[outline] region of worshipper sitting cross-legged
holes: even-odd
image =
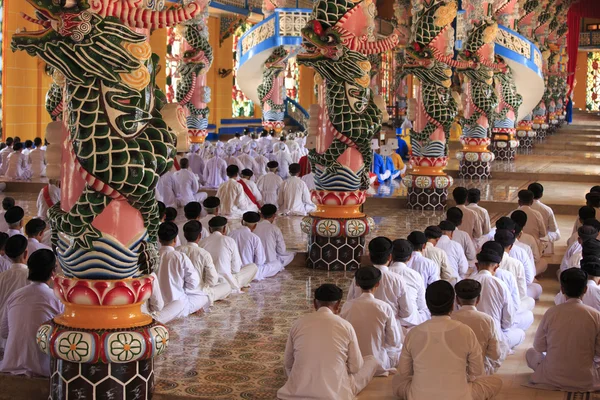
[[[258,207],[253,203],[251,201],[243,190],[243,186],[237,181],[239,171],[239,167],[235,165],[229,165],[227,168],[227,175],[229,179],[219,186],[216,196],[220,199],[220,214],[228,216],[232,218],[241,218],[244,212],[251,211],[258,211]]]
[[[283,179],[277,174],[279,164],[275,161],[269,161],[267,165],[268,172],[260,177],[257,181],[257,186],[260,191],[262,195],[264,205],[265,204],[278,204],[279,198],[279,192],[281,187],[283,183]]]
[[[385,376],[396,372],[396,366],[399,360],[402,343],[402,331],[396,320],[392,306],[374,297],[373,293],[380,284],[382,273],[379,269],[371,266],[358,268],[355,274],[356,284],[361,288],[362,294],[357,298],[347,301],[342,308],[340,316],[352,324],[355,331],[360,349],[363,356],[374,355],[381,367],[376,371],[376,376]]]
[[[596,255],[588,255],[580,260],[580,268],[587,273],[588,278],[586,291],[581,300],[582,300],[583,304],[588,306],[600,312],[600,252],[595,251]],[[555,298],[555,305],[566,303],[568,299],[563,292],[559,292]]]
[[[332,284],[324,284],[315,290],[314,307],[316,311],[299,318],[291,327],[286,346],[284,357],[284,368],[288,379],[284,386],[277,391],[277,399],[353,400],[369,383],[380,366],[376,358],[371,355],[363,357],[355,331],[351,323],[338,316],[343,290]]]
[[[585,224],[578,228],[578,239],[570,246],[568,248],[561,262],[560,268],[557,272],[558,278],[563,271],[569,268],[575,267],[578,265],[573,265],[573,261],[577,258],[580,258],[576,255],[582,253],[582,246],[584,242],[599,238],[600,231],[594,226],[598,221],[594,219],[588,219]]]
[[[243,216],[241,227],[231,232],[229,236],[234,239],[239,249],[242,265],[255,264],[259,270],[253,280],[259,281],[275,275],[284,269],[281,262],[277,260],[267,263],[265,250],[261,240],[254,232],[261,218],[259,213],[254,212],[246,212]]]
[[[208,295],[210,301],[210,305],[229,296],[231,292],[231,287],[224,279],[220,277],[214,264],[211,254],[200,246],[199,243],[202,238],[201,234],[204,230],[200,222],[196,220],[192,220],[185,223],[183,227],[184,237],[186,244],[176,248],[176,250],[186,255],[190,260],[192,264],[198,272],[200,280],[199,288]]]
[[[243,186],[244,191],[252,202],[259,208],[262,201],[262,195],[256,183],[252,179],[254,172],[250,169],[243,169],[240,173],[240,178],[238,182]]]
[[[5,175],[6,178],[18,180],[31,180],[32,174],[28,160],[27,155],[22,153],[23,149],[23,143],[17,143],[13,145],[13,152],[9,155],[7,160],[8,166]]]
[[[164,173],[160,176],[156,186],[156,199],[162,202],[169,207],[173,207],[177,206],[177,183],[174,177],[176,171],[174,166],[172,168]]]
[[[456,229],[452,233],[452,240],[460,244],[461,247],[470,267],[474,267],[476,260],[476,249],[473,241],[466,232],[462,231],[460,228],[462,224],[463,213],[458,207],[450,207],[446,213],[446,220],[454,224]]]
[[[578,211],[578,217],[575,222],[572,233],[570,237],[567,241],[567,248],[577,241],[578,235],[578,228],[582,226],[586,220],[591,219],[596,219],[596,209],[592,207],[588,206],[582,206]]]
[[[455,284],[456,300],[456,304],[460,307],[458,311],[454,311],[451,315],[452,319],[463,323],[471,328],[475,334],[482,350],[483,361],[486,375],[493,375],[498,369],[508,354],[509,350],[506,345],[501,339],[501,335],[496,326],[492,317],[480,311],[478,311],[476,307],[480,300],[481,289],[482,287],[478,281],[470,279],[465,279]]]
[[[596,361],[600,356],[600,312],[582,303],[582,298],[588,289],[588,276],[584,270],[577,268],[572,268],[562,272],[560,278],[561,292],[567,297],[566,302],[552,307],[546,311],[539,325],[534,338],[533,347],[527,350],[526,355],[527,365],[535,371],[530,378],[530,383],[539,384],[546,388],[567,391],[596,391],[600,389],[600,378],[599,367]]]
[[[479,189],[475,188],[470,188],[467,192],[467,208],[472,210],[479,215],[480,219],[482,223],[482,235],[488,234],[491,229],[491,224],[489,214],[487,210],[483,207],[479,206],[478,202],[479,203],[481,199],[481,193]]]
[[[50,250],[40,248],[29,257],[27,264],[27,279],[29,284],[13,292],[6,301],[4,315],[0,325],[0,338],[6,341],[4,356],[0,364],[0,372],[8,374],[46,377],[50,376],[50,356],[40,351],[36,339],[37,330],[44,323],[63,312],[64,306],[49,286],[56,264],[55,254]]]
[[[452,275],[461,278],[465,277],[468,273],[469,265],[462,246],[457,242],[453,240],[453,234],[457,227],[450,221],[445,220],[440,222],[439,227],[442,232],[442,237],[437,241],[436,247],[445,251],[448,256],[449,265],[452,269]]]
[[[8,229],[8,224],[5,219],[5,214],[7,210],[15,206],[15,201],[13,197],[6,196],[2,201],[2,211],[0,211],[0,232],[7,232],[9,228]]]
[[[528,190],[534,194],[534,200],[531,206],[532,210],[537,210],[542,216],[546,229],[546,233],[548,240],[548,245],[546,248],[546,254],[554,254],[554,243],[560,239],[560,233],[553,210],[548,206],[541,202],[541,198],[543,197],[544,187],[539,183],[535,182],[528,186]]]
[[[158,314],[157,319],[162,323],[166,323],[174,319],[185,317],[209,306],[209,297],[200,287],[201,280],[197,270],[187,256],[174,248],[178,233],[177,225],[172,222],[164,222],[159,227],[158,235],[161,246],[159,250],[160,266],[157,273],[160,289],[164,302],[164,307]]]
[[[406,263],[407,266],[420,274],[423,279],[425,287],[434,282],[440,279],[440,267],[436,262],[424,256],[423,253],[428,242],[424,232],[414,231],[408,235],[407,239],[413,246],[413,251],[412,256]]]
[[[503,247],[504,251],[502,255],[502,259],[499,268],[510,272],[514,277],[517,285],[518,297],[520,302],[519,309],[522,310],[532,310],[535,305],[535,300],[527,295],[527,282],[525,272],[525,268],[521,262],[509,255],[510,250],[514,245],[516,239],[513,232],[506,230],[497,230],[495,236],[495,242],[499,243]]]
[[[176,183],[176,189],[177,205],[181,207],[190,202],[195,201],[203,201],[208,195],[204,192],[199,192],[200,185],[198,176],[189,169],[189,160],[186,158],[182,158],[179,162],[180,170],[175,173],[173,177]]]
[[[462,230],[468,234],[472,240],[475,240],[482,236],[483,226],[483,222],[478,213],[473,208],[467,207],[468,191],[465,187],[458,187],[453,190],[453,197],[456,203],[456,207],[460,209],[463,213],[463,217],[461,226]]]
[[[0,320],[2,319],[6,302],[8,298],[12,293],[28,284],[27,278],[28,272],[27,267],[28,251],[27,253],[28,242],[25,236],[21,235],[14,235],[7,240],[5,247],[6,256],[11,260],[12,264],[8,270],[0,274]]]
[[[281,229],[274,223],[277,212],[277,207],[272,204],[266,204],[261,207],[261,212],[262,220],[257,224],[253,233],[259,237],[265,251],[266,263],[269,265],[281,264],[281,271],[294,260],[295,253],[286,251],[286,244]]]
[[[210,235],[206,238],[200,241],[199,246],[206,250],[211,256],[218,273],[231,287],[233,293],[241,293],[241,288],[249,286],[251,282],[257,274],[258,270],[257,265],[252,263],[245,265],[242,262],[237,244],[233,238],[226,236],[227,218],[220,216],[215,216],[209,222],[209,227]]]
[[[289,172],[290,176],[284,181],[280,188],[278,203],[280,208],[280,212],[285,215],[305,216],[316,209],[316,205],[312,202],[310,193],[307,186],[302,179],[298,177],[300,170],[300,164],[294,163],[289,166]]]
[[[412,329],[406,336],[398,367],[398,372],[393,379],[393,393],[402,400],[431,400],[435,399],[452,400],[485,400],[494,398],[499,392],[502,386],[502,380],[492,376],[483,376],[485,372],[481,347],[476,335],[470,327],[450,317],[454,308],[455,293],[451,283],[444,281],[437,281],[428,286],[426,293],[426,301],[433,318]]]
[[[423,255],[437,264],[439,268],[440,279],[448,281],[454,285],[459,278],[459,276],[455,274],[453,269],[450,264],[449,257],[443,249],[436,247],[443,233],[439,226],[429,226],[425,229],[424,233],[427,239],[427,243],[425,248],[423,251]]]
[[[380,284],[373,293],[376,298],[385,302],[391,306],[394,311],[394,315],[400,325],[402,324],[402,319],[408,317],[417,309],[417,305],[410,298],[407,290],[407,286],[401,276],[390,271],[388,266],[392,260],[393,245],[392,241],[386,237],[376,237],[371,240],[368,246],[370,261],[374,267],[378,268],[382,273]],[[360,289],[353,280],[349,288],[347,300],[351,300],[362,295]]]
[[[3,217],[8,225],[8,230],[5,232],[11,237],[15,235],[23,235],[23,226],[24,210],[19,206],[14,206],[7,210]]]
[[[422,276],[416,271],[408,267],[407,264],[411,259],[413,254],[413,245],[408,240],[400,239],[393,241],[392,262],[389,267],[390,271],[401,276],[405,284],[410,303],[417,305],[410,317],[402,318],[401,323],[403,327],[408,329],[418,325],[427,320],[431,317],[425,301],[425,285]]]
[[[178,237],[178,242],[185,245],[186,241],[183,228],[186,223],[190,221],[199,221],[201,216],[202,208],[201,204],[197,201],[193,201],[188,203],[184,207],[184,213],[186,221],[177,224],[179,232]],[[202,239],[208,236],[209,234],[208,230],[206,229],[205,225],[201,225],[202,227],[201,237]]]
[[[532,236],[522,231],[522,227],[526,224],[528,218],[526,213],[520,210],[517,210],[512,213],[510,218],[515,224],[513,231],[516,238],[515,244],[511,250],[510,256],[522,262],[524,266],[528,285],[528,290],[533,290],[534,295],[529,295],[537,300],[541,293],[541,285],[532,282],[536,276],[541,274],[546,271],[548,264],[546,260],[542,258],[542,254],[536,242]]]
[[[12,265],[12,261],[7,257],[5,253],[5,249],[6,243],[8,239],[8,234],[4,232],[0,232],[0,273],[7,271]]]
[[[25,232],[28,238],[28,254],[33,254],[36,250],[41,249],[46,249],[51,250],[50,247],[42,243],[42,239],[45,233],[47,226],[45,222],[41,219],[37,218],[32,218],[25,226]]]
[[[524,330],[514,326],[514,320],[519,306],[515,304],[507,286],[502,280],[495,276],[495,272],[499,269],[499,265],[502,259],[498,251],[503,251],[500,244],[500,249],[493,251],[486,248],[479,253],[477,257],[477,264],[478,272],[470,278],[479,282],[482,287],[480,298],[480,302],[476,306],[478,310],[485,313],[493,318],[497,331],[502,332],[503,340],[511,350],[525,340],[525,334]]]
[[[543,252],[547,244],[548,237],[547,236],[547,230],[542,214],[538,211],[532,208],[534,200],[534,194],[529,190],[522,190],[518,192],[518,202],[519,206],[518,210],[524,211],[527,215],[527,223],[522,228],[523,232],[532,236],[537,243],[539,248]]]

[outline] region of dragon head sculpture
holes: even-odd
[[[186,26],[184,34],[185,39],[191,48],[185,51],[183,55],[183,61],[180,65],[179,70],[180,74],[184,75],[188,73],[192,73],[201,74],[210,69],[213,61],[213,52],[208,39],[207,35],[198,24]]]
[[[289,55],[287,51],[284,46],[278,46],[273,52],[267,59],[265,62],[265,70],[271,70],[279,72],[283,71],[286,67],[286,61]]]

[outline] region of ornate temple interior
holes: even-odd
[[[600,38],[600,0],[0,0],[0,122],[0,400],[370,399],[444,400],[600,400]]]

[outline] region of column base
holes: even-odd
[[[518,153],[523,154],[527,154],[532,151],[535,140],[537,134],[535,130],[530,129],[528,130],[521,130],[517,131],[517,135],[519,142]]]
[[[416,175],[408,174],[403,178],[403,182],[407,189],[407,208],[415,210],[441,210],[445,209],[448,195],[448,189],[453,183],[452,177],[445,175],[427,176],[429,175]]]
[[[504,141],[499,141],[495,142],[491,142],[490,149],[494,155],[496,161],[501,161],[514,162],[517,151],[517,146],[512,147],[512,143]]]
[[[491,162],[477,161],[470,161],[462,159],[459,166],[459,177],[463,179],[479,180],[484,179],[491,179]]]
[[[154,383],[153,358],[127,363],[98,363],[88,364],[71,362],[56,358],[52,358],[51,363],[50,392],[50,400],[102,399],[150,400],[154,391]]]

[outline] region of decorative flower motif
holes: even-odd
[[[444,6],[441,6],[435,13],[434,18],[434,22],[435,26],[439,27],[443,27],[448,25],[455,19],[457,12],[457,5],[454,1]]]
[[[155,345],[156,353],[155,355],[159,355],[163,353],[167,348],[169,341],[169,335],[168,330],[161,326],[155,326],[153,329],[154,337],[154,341]]]
[[[340,227],[338,222],[333,220],[321,220],[317,226],[317,230],[320,235],[326,237],[331,237],[337,235],[339,232]]]
[[[66,360],[74,362],[80,362],[85,359],[89,357],[90,351],[90,347],[88,343],[84,340],[82,333],[76,332],[72,332],[60,339],[58,347],[60,354],[64,356]]]
[[[364,222],[360,220],[351,220],[347,222],[346,228],[346,232],[349,236],[356,237],[360,236],[364,233],[366,228]]]
[[[110,342],[110,355],[120,362],[127,362],[131,361],[139,355],[141,354],[143,349],[141,340],[135,338],[133,334],[129,333],[118,333],[115,339]]]
[[[421,189],[429,188],[431,185],[432,181],[430,177],[426,176],[417,176],[415,179],[415,184],[417,188],[423,188]]]

